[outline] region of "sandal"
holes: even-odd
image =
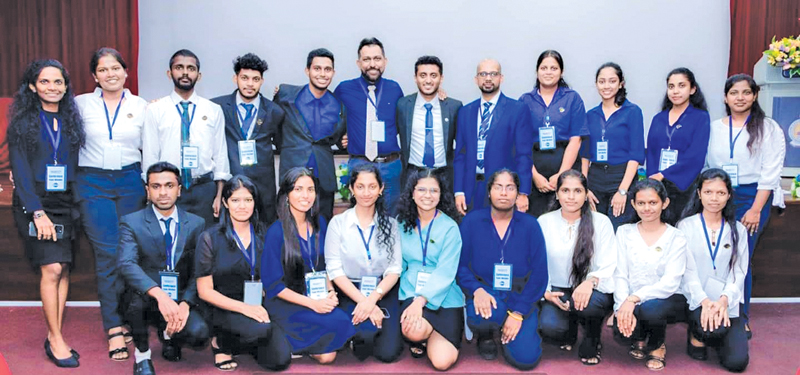
[[[703,361],[707,360],[708,356],[708,352],[707,347],[702,341],[694,337],[690,331],[687,335],[687,354],[693,359]],[[702,345],[697,346],[692,343],[693,338]]]
[[[133,337],[132,332],[123,330],[124,331],[122,331],[125,338],[125,343],[127,344],[131,344],[129,343],[133,342]]]
[[[573,347],[569,344],[559,345],[559,349],[563,351],[571,351]]]
[[[115,349],[109,350],[108,355],[111,360],[119,362],[126,361],[129,357],[129,352],[127,346],[123,346]],[[124,333],[122,331],[107,335],[107,339],[110,340],[116,337],[124,336]],[[120,358],[115,357],[117,354],[125,353],[124,357],[118,357]]]
[[[665,344],[661,344],[658,348],[650,352],[647,356],[646,367],[652,371],[660,371],[664,369],[666,364],[666,348]],[[659,355],[653,353],[663,350],[663,354]]]
[[[418,343],[411,343],[409,347],[410,352],[412,357],[415,358],[420,358],[424,357],[426,353],[426,349],[427,345],[426,342],[422,342]]]
[[[630,349],[628,353],[633,359],[640,360],[645,359],[646,355],[645,355],[644,351],[646,347],[646,341],[638,341],[633,343],[632,342]]]
[[[601,352],[602,346],[600,343],[592,345],[594,340],[584,340],[579,348],[578,352],[582,363],[585,365],[592,366],[596,365],[602,362]]]
[[[215,356],[214,361],[215,361],[214,365],[218,370],[227,372],[236,370],[238,367],[238,362],[234,359],[231,351],[218,348],[216,348],[212,345],[211,347],[213,355]],[[220,361],[222,362],[217,362],[216,357],[218,355],[226,355],[231,356],[231,359]]]

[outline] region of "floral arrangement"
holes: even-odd
[[[349,172],[348,165],[346,162],[339,165],[335,172],[337,178],[337,182],[338,192],[341,197],[343,201],[349,201],[350,191],[348,186],[349,182]]]
[[[796,37],[790,37],[782,39],[778,41],[773,37],[772,42],[764,53],[767,57],[767,62],[773,66],[779,67],[784,71],[788,72],[788,77],[800,76],[800,36]]]

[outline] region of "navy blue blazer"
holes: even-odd
[[[484,163],[484,169],[486,178],[498,170],[507,168],[519,174],[520,180],[520,193],[529,194],[531,190],[532,180],[531,168],[532,164],[533,131],[530,112],[525,103],[509,98],[501,93],[487,134]],[[477,140],[480,98],[460,108],[457,116],[456,149],[454,161],[454,192],[464,192],[467,203],[472,202],[473,195],[484,198],[487,192],[476,192]],[[475,207],[483,207],[481,203]]]

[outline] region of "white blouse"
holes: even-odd
[[[667,224],[667,229],[651,247],[646,244],[639,231],[638,224],[627,224],[619,227],[617,231],[618,259],[614,275],[615,283],[614,297],[615,301],[614,311],[618,310],[627,297],[635,294],[643,303],[653,299],[665,299],[679,292],[682,278],[686,268],[686,255],[687,241],[682,232]]]
[[[761,143],[755,145],[752,155],[746,146],[749,139],[749,133],[745,128],[733,129],[733,139],[742,130],[734,146],[733,163],[738,164],[739,185],[758,183],[758,190],[774,190],[780,188],[780,179],[786,153],[786,142],[782,128],[772,118],[765,118]],[[711,123],[709,145],[705,164],[706,168],[720,168],[724,165],[731,163],[730,150],[731,130],[727,124],[723,123],[722,118]]]
[[[580,218],[571,225],[562,217],[561,209],[545,214],[538,218],[546,243],[549,281],[547,290],[550,291],[552,286],[563,288],[571,288],[570,278],[572,270],[572,260],[577,239]],[[613,293],[614,289],[613,273],[616,267],[617,257],[617,246],[612,223],[608,217],[600,213],[592,211],[594,252],[589,267],[587,278],[594,276],[599,279],[597,290],[603,293]]]
[[[360,226],[354,207],[333,217],[328,225],[325,242],[325,251],[326,270],[330,280],[344,275],[353,281],[360,281],[362,276],[385,276],[391,273],[399,275],[402,270],[402,246],[397,223],[394,218],[389,218],[392,226],[391,230],[394,241],[392,256],[389,260],[388,250],[378,241],[379,233],[376,216],[371,224],[365,228],[361,228],[363,239],[359,230]],[[364,243],[366,239],[369,244],[370,254],[369,258]],[[373,226],[375,228],[370,240],[370,230]]]
[[[124,100],[121,105],[115,123],[114,118],[116,110],[109,109],[107,118],[101,94],[103,90],[99,87],[93,92],[80,95],[74,98],[83,119],[86,136],[85,146],[79,150],[79,166],[84,167],[103,168],[104,150],[112,146],[121,148],[121,167],[142,162],[142,131],[147,103],[144,99],[132,94],[128,89],[124,89]],[[114,123],[112,130],[113,139],[109,139],[109,121]]]
[[[732,269],[729,267],[731,256],[733,252],[731,233],[729,223],[725,224],[722,233],[722,238],[715,261],[712,263],[710,252],[700,217],[700,213],[680,221],[677,226],[684,234],[688,242],[686,271],[682,281],[681,289],[689,304],[690,309],[694,310],[700,307],[702,301],[708,297],[705,289],[708,279],[712,276],[725,283],[721,293],[728,297],[729,304],[728,308],[729,316],[734,318],[739,316],[739,304],[743,302],[744,281],[746,276],[749,259],[747,230],[741,222],[736,222],[738,237],[735,263]],[[710,229],[709,236],[713,236]]]

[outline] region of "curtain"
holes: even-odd
[[[753,74],[753,66],[761,58],[763,51],[767,49],[773,37],[781,38],[800,35],[800,0],[730,0],[731,13],[731,38],[729,66],[729,76],[734,74],[741,73]]]

